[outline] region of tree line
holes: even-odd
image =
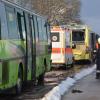
[[[48,20],[51,24],[67,24],[73,22],[81,23],[80,16],[81,1],[79,0],[7,0],[12,2],[15,3],[16,3],[28,9],[35,10],[33,11],[41,15],[46,16],[47,16]]]

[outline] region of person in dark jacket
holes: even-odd
[[[96,79],[100,79],[100,38],[98,38],[98,46],[96,54]]]

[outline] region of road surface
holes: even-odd
[[[95,79],[95,72],[90,75],[84,78],[77,82],[75,86],[70,89],[69,92],[65,93],[65,94],[66,95],[62,96],[62,100],[100,100],[100,80]]]

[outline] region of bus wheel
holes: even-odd
[[[44,74],[45,73],[41,74],[38,78],[38,85],[44,85]]]
[[[17,95],[21,94],[22,90],[22,86],[23,78],[22,71],[21,67],[19,67],[18,76],[16,87],[16,93]]]

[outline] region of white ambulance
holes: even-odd
[[[67,29],[63,27],[59,26],[52,26],[51,29],[51,34],[52,48],[51,61],[52,59],[52,67],[59,67],[64,66],[66,68],[70,67],[67,65],[73,66],[73,62],[74,62],[72,49],[70,45],[71,41],[70,43],[70,30]]]

